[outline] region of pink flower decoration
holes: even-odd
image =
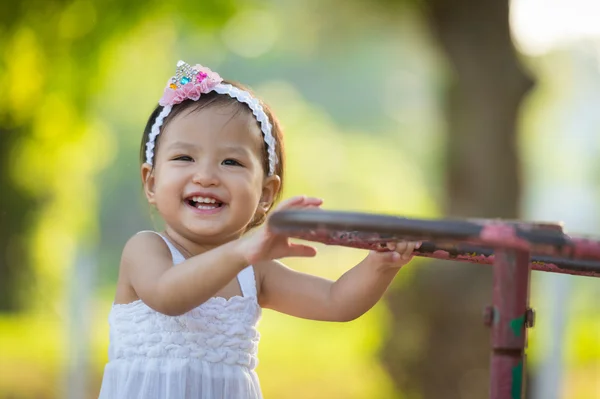
[[[172,105],[176,104],[175,99],[176,91],[170,88],[171,87],[166,87],[164,91],[163,95],[159,101],[160,106]]]
[[[182,97],[183,97],[182,101],[186,99],[190,99],[195,101],[199,99],[201,94],[206,92],[207,91],[202,91],[200,86],[192,83],[188,83],[177,90],[179,92],[180,92]]]
[[[175,104],[177,104],[183,102],[187,97],[183,89],[184,88],[180,88],[176,90],[175,91],[175,95],[174,100]]]
[[[203,93],[206,93],[211,91],[218,83],[215,83],[207,79],[205,79],[197,85]]]
[[[198,64],[197,66],[192,67],[203,74],[200,77],[200,82],[196,77],[194,82],[190,82],[181,87],[174,89],[170,87],[171,81],[169,81],[159,102],[160,106],[173,105],[178,104],[188,99],[196,101],[200,98],[201,94],[206,94],[213,90],[217,85],[223,81],[219,74],[209,69]]]

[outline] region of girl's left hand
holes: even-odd
[[[422,242],[412,242],[403,241],[399,242],[391,242],[387,243],[387,248],[390,250],[386,252],[371,251],[368,257],[375,261],[378,264],[387,266],[391,268],[400,268],[412,260],[414,250],[420,248]]]

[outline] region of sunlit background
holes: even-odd
[[[206,65],[226,78],[248,84],[273,107],[285,129],[288,164],[285,196],[307,194],[324,198],[326,208],[439,218],[455,210],[463,216],[516,217],[532,220],[564,221],[568,231],[600,235],[600,3],[593,0],[511,0],[510,13],[483,0],[327,1],[110,1],[88,0],[38,2],[25,0],[0,4],[0,399],[97,398],[108,346],[108,319],[122,246],[134,232],[158,226],[142,195],[137,158],[143,127],[178,59]],[[489,362],[488,333],[479,312],[491,299],[489,267],[454,263],[440,264],[418,260],[401,272],[387,298],[361,319],[345,324],[313,323],[265,311],[259,327],[262,335],[258,371],[266,398],[407,398],[481,399],[487,396]],[[534,272],[531,300],[538,316],[529,338],[528,399],[600,399],[600,280]],[[497,87],[487,65],[521,65],[515,76],[528,76],[535,84],[512,101],[520,110],[507,125],[515,124],[522,189],[509,211],[455,196],[445,183],[454,145],[458,143],[449,88]],[[363,257],[362,251],[320,246],[316,261],[290,260],[290,266],[334,279]],[[465,158],[474,176],[462,175],[463,185],[475,180],[476,170],[509,170],[517,162],[492,142],[472,148]],[[504,21],[510,20],[515,54],[502,50],[512,39],[498,34],[498,47],[486,41]],[[465,122],[482,120],[479,104],[463,114]],[[463,122],[469,132],[500,132],[504,130]],[[492,92],[484,106],[498,109],[504,100]],[[452,302],[440,299],[449,288],[460,294]],[[460,143],[479,142],[474,133]],[[502,184],[489,175],[490,188]],[[471,346],[469,333],[480,338]]]

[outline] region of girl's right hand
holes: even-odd
[[[252,233],[241,238],[239,243],[242,256],[245,258],[249,265],[252,265],[260,262],[289,257],[312,257],[316,255],[316,250],[313,246],[291,243],[288,236],[274,233],[268,226],[268,223],[265,224]],[[323,201],[317,198],[302,196],[293,197],[281,202],[274,210],[275,212],[287,209],[298,208],[316,208],[320,207]]]

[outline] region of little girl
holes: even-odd
[[[201,65],[191,66],[179,60],[175,75],[169,80],[158,105],[150,117],[143,135],[141,175],[146,197],[164,219],[166,227],[162,233],[143,231],[130,238],[123,251],[114,304],[109,315],[110,333],[109,361],[105,368],[100,399],[246,399],[263,398],[255,371],[259,336],[256,327],[263,307],[295,316],[314,320],[349,321],[361,316],[380,299],[401,266],[407,263],[420,243],[388,243],[389,253],[372,253],[335,282],[291,270],[277,260],[286,257],[313,257],[317,251],[311,246],[291,243],[287,237],[275,234],[262,224],[282,190],[284,162],[282,132],[271,111],[242,86],[223,81],[218,74]],[[321,199],[300,196],[284,200],[277,209],[320,207]]]

